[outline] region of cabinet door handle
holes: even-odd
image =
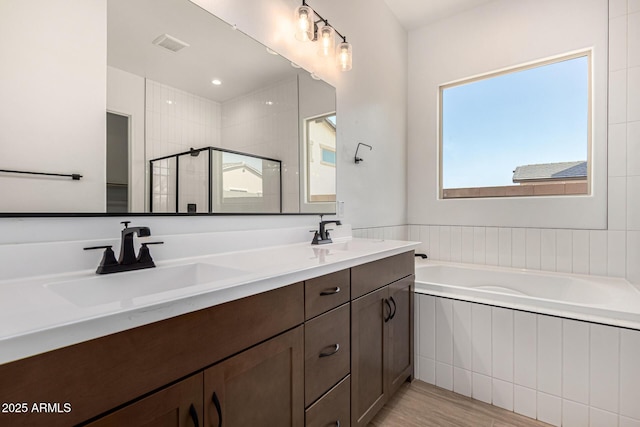
[[[222,427],[222,412],[220,403],[216,393],[214,392],[212,396],[212,401],[216,409],[218,416],[218,427]]]
[[[384,317],[384,322],[386,323],[391,319],[391,315],[392,309],[388,299],[385,298],[384,301],[385,305],[388,307],[389,311],[389,315]]]
[[[339,351],[340,347],[340,346],[337,342],[334,346],[334,349],[328,352],[323,352],[319,354],[319,357],[326,357],[331,356],[335,354]]]
[[[390,315],[389,318],[390,320],[394,318],[396,313],[397,307],[396,303],[393,297],[390,297],[390,300],[393,304],[393,311]]]
[[[336,427],[340,427],[340,425],[341,425],[339,420],[337,420],[336,423]]]
[[[336,287],[334,288],[329,290],[325,290],[321,292],[320,291],[320,296],[324,296],[333,295],[338,293],[342,290],[341,289],[340,287]]]
[[[199,427],[199,422],[198,415],[196,409],[192,403],[189,408],[189,413],[193,421],[195,427]]]

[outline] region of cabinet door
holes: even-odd
[[[414,284],[414,274],[389,285],[389,300],[392,307],[392,314],[388,324],[389,329],[388,354],[389,396],[393,394],[407,378],[413,377],[413,340],[414,316],[413,312]]]
[[[203,384],[203,377],[200,373],[159,391],[135,403],[129,405],[113,413],[99,419],[86,426],[92,427],[192,427],[198,427],[202,425],[203,404],[202,400]]]
[[[205,426],[220,427],[258,427],[262,426],[295,427],[302,427],[304,423],[304,379],[303,326],[294,329],[243,352],[206,370],[204,374],[204,388]]]
[[[385,367],[386,360],[387,320],[391,312],[391,307],[386,303],[388,296],[388,288],[384,287],[352,301],[351,312],[352,317],[351,368],[351,423],[353,427],[366,425],[386,402],[386,394],[388,376]]]

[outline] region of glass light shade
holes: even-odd
[[[329,25],[325,24],[318,32],[318,55],[325,57],[333,57],[335,50],[335,32],[334,28]]]
[[[314,13],[312,9],[308,6],[303,5],[299,7],[295,10],[294,17],[294,23],[296,28],[295,35],[296,39],[303,41],[309,41],[313,40],[314,36]]]
[[[348,71],[352,69],[352,47],[350,43],[346,42],[342,42],[337,46],[336,51],[336,58],[338,67],[342,71]]]

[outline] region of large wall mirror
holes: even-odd
[[[0,49],[4,65],[0,71],[0,92],[6,95],[0,110],[0,214],[89,214],[334,213],[336,192],[336,90],[283,57],[187,0],[99,0],[88,2],[62,0],[54,2],[9,0],[0,17],[0,35],[22,41]]]

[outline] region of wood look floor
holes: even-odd
[[[369,427],[506,427],[549,427],[549,425],[479,401],[448,391],[417,380],[410,384],[406,382],[389,402],[383,407],[369,425]]]

